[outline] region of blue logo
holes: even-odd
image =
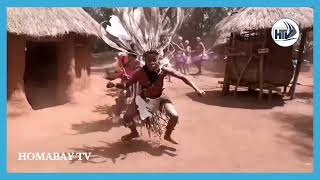
[[[292,45],[298,40],[299,36],[299,28],[297,24],[293,21],[290,19],[280,19],[274,24],[271,30],[271,34],[273,39],[275,43],[283,47],[287,47]]]
[[[286,41],[294,39],[297,39],[293,37],[297,32],[297,31],[292,24],[288,23],[290,22],[283,21],[284,25],[285,23],[286,28],[282,28],[274,29],[275,39],[276,40],[282,40]]]

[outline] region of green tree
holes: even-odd
[[[192,46],[196,45],[195,44],[195,37],[200,36],[206,45],[209,49],[213,44],[217,36],[215,29],[215,25],[225,17],[229,15],[233,11],[237,8],[184,8],[185,12],[185,17],[184,22],[182,26],[178,32],[179,35],[183,36],[183,38],[189,40]],[[104,21],[109,21],[110,17],[113,13],[113,8],[84,8],[84,10],[90,14],[96,21],[100,23]],[[99,52],[111,49],[103,42],[103,41],[99,40],[94,43],[94,52]]]
[[[104,21],[109,21],[111,16],[113,13],[113,9],[111,8],[83,8],[85,11],[99,23],[103,22]],[[111,50],[111,47],[110,47],[102,40],[99,39],[93,43],[93,52],[100,52],[108,50]],[[105,25],[108,24],[110,23],[105,23]]]
[[[185,21],[183,25],[179,31],[179,35],[183,36],[183,38],[188,40],[191,42],[191,46],[195,44],[195,37],[199,36],[200,37],[201,37],[206,45],[210,47],[213,43],[217,36],[215,29],[215,25],[219,22],[225,17],[229,15],[232,11],[236,10],[238,8],[186,8],[185,11]]]

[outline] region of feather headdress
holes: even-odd
[[[163,50],[169,46],[173,36],[181,25],[183,21],[184,15],[184,11],[180,8],[114,8],[114,15],[111,16],[110,23],[106,28],[101,31],[103,33],[102,40],[110,46],[123,52],[132,53],[138,55],[142,55],[146,52],[153,50],[157,50],[164,58]]]

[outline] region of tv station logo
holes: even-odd
[[[286,19],[281,19],[276,22],[273,26],[271,30],[271,35],[275,43],[283,47],[288,47],[292,45],[298,40],[300,32],[299,29],[298,25],[293,20],[284,18]]]

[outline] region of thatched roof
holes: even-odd
[[[24,35],[36,38],[45,37],[53,37],[62,36],[70,33],[74,33],[87,36],[99,36],[100,27],[98,23],[87,13],[81,8],[7,8],[7,32],[19,35]]]
[[[225,45],[228,41],[230,37],[231,33],[223,32],[221,33],[220,33],[218,37],[215,41],[213,45],[213,47],[218,48],[218,46]]]
[[[264,29],[272,28],[273,24],[280,19],[287,18],[291,19],[297,23],[299,27],[303,29],[306,28],[313,28],[313,12],[312,8],[244,8],[239,10],[239,12],[227,17],[221,21],[216,25],[216,29],[220,32],[234,32],[238,33],[248,31]]]

